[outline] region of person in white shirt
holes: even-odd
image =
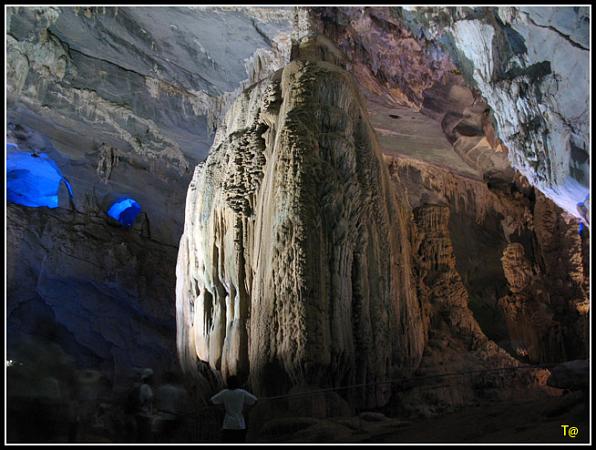
[[[227,381],[227,389],[222,390],[211,398],[212,403],[218,405],[223,405],[225,409],[225,415],[222,428],[222,432],[223,442],[245,442],[246,434],[246,424],[242,413],[245,405],[252,405],[256,403],[257,399],[255,396],[243,389],[238,388],[240,384],[237,376],[230,376]]]

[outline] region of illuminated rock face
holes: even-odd
[[[415,228],[413,246],[415,253],[419,301],[424,306],[428,333],[428,341],[417,374],[422,376],[448,372],[464,373],[482,368],[518,367],[519,362],[485,335],[471,309],[469,295],[458,271],[449,226],[450,208],[446,205],[426,204],[414,209]],[[399,396],[401,405],[405,408],[423,414],[431,414],[435,411],[445,410],[474,401],[479,392],[496,400],[510,398],[516,391],[523,390],[527,393],[529,386],[538,384],[545,373],[540,371],[515,371],[504,373],[475,373],[473,383],[468,383],[456,378],[443,379],[444,387],[425,392],[423,387],[409,390]]]
[[[353,72],[362,88],[390,103],[409,106],[433,117],[440,116],[441,126],[458,154],[470,165],[480,170],[504,170],[509,163],[527,178],[529,182],[570,214],[588,221],[589,195],[589,35],[590,13],[586,7],[458,7],[348,8],[326,7],[312,8],[315,25],[349,55]],[[490,111],[490,121],[483,120],[483,128],[495,128],[485,136],[496,151],[492,150],[476,131],[474,121],[486,111]],[[501,141],[493,146],[496,137]],[[468,92],[462,96],[456,92]]]
[[[424,323],[412,276],[408,215],[390,181],[364,108],[349,74],[329,62],[296,60],[268,80],[243,93],[230,110],[206,163],[198,167],[188,192],[185,229],[181,242],[177,270],[178,350],[184,368],[193,372],[200,360],[225,376],[232,373],[249,374],[252,387],[259,394],[284,392],[296,385],[328,386],[378,382],[417,365],[425,342]],[[367,387],[356,401],[371,406],[385,404],[389,395],[388,385]],[[301,51],[313,57],[306,44]]]
[[[206,158],[219,122],[228,104],[241,89],[273,73],[288,62],[292,8],[148,8],[8,7],[7,12],[7,142],[18,144],[21,150],[35,150],[45,153],[57,163],[64,177],[72,183],[76,208],[86,213],[103,213],[103,196],[117,194],[132,196],[151,219],[153,238],[171,245],[177,245],[183,228],[184,196],[195,165]]]
[[[522,243],[511,243],[504,249],[502,260],[504,273],[507,279],[509,291],[498,303],[504,314],[514,348],[518,355],[534,363],[545,362],[557,362],[585,357],[588,353],[589,332],[588,313],[589,309],[588,280],[585,262],[586,250],[583,246],[584,236],[577,232],[577,220],[564,213],[548,199],[540,194],[536,199],[533,222],[535,234],[535,244],[529,247],[537,254],[531,259]]]
[[[512,166],[521,172],[532,184],[570,214],[587,221],[587,215],[576,207],[578,203],[584,202],[589,191],[589,75],[589,12],[587,8],[569,7],[554,8],[524,7],[488,8],[484,10],[431,8],[420,13],[441,34],[444,41],[450,41],[460,68],[466,72],[492,110],[498,135],[509,149],[509,158]]]
[[[469,325],[476,319],[484,334],[505,348],[514,340],[531,361],[586,358],[588,331],[588,229],[578,235],[576,223],[537,191],[515,184],[508,158],[541,190],[577,216],[575,201],[584,201],[589,162],[587,128],[587,51],[585,10],[569,7],[549,16],[550,8],[467,9],[329,8],[321,17],[324,34],[346,54],[385,157],[394,157],[402,183],[411,174],[407,192],[412,208],[449,196],[450,222],[434,221],[437,246],[418,249],[447,263],[424,282],[412,281],[410,251],[417,241],[399,183],[389,188],[369,131],[350,82],[338,87],[340,55],[329,47],[302,49],[314,61],[319,53],[328,63],[296,63],[270,80],[259,83],[287,63],[293,10],[141,8],[9,8],[7,27],[8,140],[24,150],[47,152],[73,184],[77,214],[59,209],[31,211],[12,205],[8,212],[11,251],[8,256],[8,333],[36,330],[38,317],[51,317],[67,335],[64,341],[91,364],[120,368],[136,365],[164,366],[172,363],[174,332],[173,266],[184,221],[184,195],[197,161],[205,159],[216,127],[220,128],[210,161],[196,172],[190,190],[179,262],[178,347],[186,369],[195,372],[197,364],[210,382],[221,373],[250,373],[257,389],[277,391],[302,382],[322,385],[377,380],[404,366],[416,366],[422,348],[431,355],[421,361],[426,370],[439,361],[452,370],[473,366],[457,325],[442,331],[430,327],[432,299],[449,294],[445,312]],[[143,206],[142,223],[126,234],[106,221],[111,199],[130,194]],[[525,263],[508,269],[501,264],[502,251],[511,243],[523,244]],[[224,124],[218,120],[237,91],[249,85]],[[373,406],[385,401],[385,391],[365,393]],[[548,343],[543,330],[559,329]],[[411,403],[420,404],[425,394],[418,392]],[[529,280],[521,277],[520,267],[528,268]],[[531,319],[545,317],[546,328]],[[415,301],[411,285],[421,290]]]
[[[503,266],[509,285],[510,293],[499,300],[499,305],[503,310],[511,339],[514,345],[514,350],[519,358],[526,359],[533,363],[541,363],[565,360],[564,339],[560,323],[555,320],[553,310],[549,304],[548,293],[536,285],[541,282],[533,271],[522,245],[517,242],[506,247],[502,258]]]
[[[460,291],[461,295],[448,295],[453,299],[468,297],[467,303],[484,334],[520,360],[533,363],[554,362],[585,358],[588,353],[589,272],[588,259],[589,230],[530,185],[524,177],[517,175],[512,183],[487,183],[457,174],[448,173],[438,166],[406,158],[393,158],[388,161],[393,181],[401,185],[417,215],[418,230],[425,233],[419,248],[428,266],[433,259],[441,270],[428,276],[423,269],[419,275],[426,286],[429,278],[438,289],[441,298],[447,293]],[[449,209],[449,219],[431,210],[444,210]],[[439,283],[444,277],[451,277],[452,281]],[[455,289],[462,281],[465,288]]]

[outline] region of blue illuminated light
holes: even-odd
[[[578,232],[581,237],[581,235],[584,229],[584,226],[583,222],[580,222],[579,224],[579,228]]]
[[[131,227],[134,223],[138,214],[141,212],[141,206],[134,199],[126,197],[121,197],[113,203],[107,212],[108,216],[116,220],[125,227]]]
[[[72,198],[72,189],[67,181],[62,175],[56,163],[44,153],[8,152],[7,157],[7,201],[29,207],[42,207],[57,208],[59,204],[59,194],[60,183],[64,181]],[[13,144],[8,148],[17,146]]]

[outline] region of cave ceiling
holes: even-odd
[[[291,41],[313,32],[327,36],[342,51],[346,67],[357,81],[381,147],[386,154],[421,161],[473,179],[511,179],[514,166],[535,186],[574,216],[579,216],[576,206],[588,194],[589,162],[587,123],[588,11],[584,8],[499,8],[289,8],[121,7],[8,7],[7,48],[8,140],[22,150],[39,149],[54,158],[74,187],[75,206],[82,212],[100,212],[107,195],[129,195],[137,199],[151,218],[156,239],[176,245],[181,233],[186,189],[195,165],[206,158],[220,120],[237,93],[284,66],[290,59]]]

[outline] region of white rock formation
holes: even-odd
[[[336,53],[314,38],[300,45],[301,60],[293,61],[274,77],[244,92],[231,108],[205,164],[197,168],[188,192],[185,229],[181,242],[177,270],[178,350],[184,369],[192,372],[202,362],[223,374],[249,374],[252,387],[258,393],[279,393],[301,384],[318,386],[368,383],[372,384],[358,393],[357,402],[371,406],[384,404],[389,396],[388,385],[373,385],[403,370],[407,372],[418,364],[425,341],[424,320],[416,297],[411,265],[408,218],[388,175],[364,106],[349,74],[337,66],[318,58],[336,61]]]
[[[589,77],[588,12],[583,8],[498,8],[498,17],[502,22],[501,26],[479,19],[456,20],[450,28],[456,46],[473,66],[473,77],[481,93],[493,111],[499,137],[510,150],[509,155],[512,165],[528,178],[530,182],[567,211],[577,217],[586,219],[585,214],[578,210],[577,203],[584,202],[589,192]]]

